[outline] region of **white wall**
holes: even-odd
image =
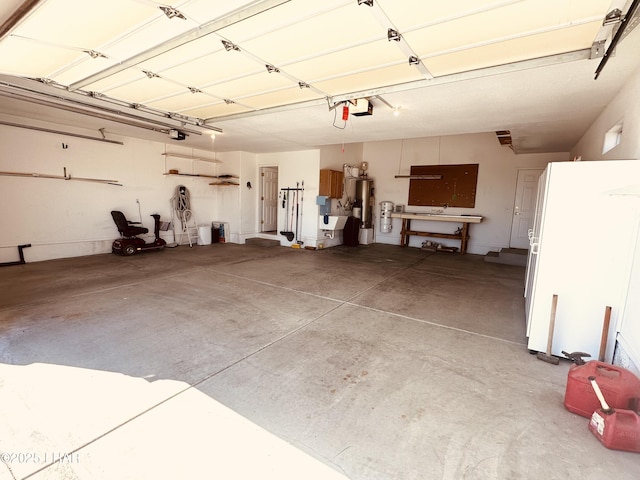
[[[315,201],[319,188],[320,150],[306,150],[301,151],[260,154],[256,156],[255,172],[259,172],[260,167],[273,166],[278,167],[278,187],[280,195],[283,188],[302,188],[304,183],[304,192],[298,192],[299,196],[297,200],[300,214],[298,222],[298,240],[303,242],[303,246],[316,246],[318,239],[317,220],[318,216]],[[285,210],[280,207],[281,203],[279,201],[278,216],[278,232],[284,229],[285,223]],[[289,242],[283,235],[278,234],[277,236],[282,246],[289,246],[296,242],[296,238]],[[294,196],[290,196],[289,220],[291,224],[291,207],[294,203]],[[294,225],[290,227],[290,231],[295,232],[296,217],[294,213]],[[259,231],[256,221],[256,232]],[[253,211],[257,211],[257,204]]]
[[[511,149],[501,146],[493,133],[421,138],[329,146],[321,148],[321,168],[341,170],[344,164],[357,166],[364,161],[368,163],[368,177],[374,181],[375,205],[374,213],[375,243],[399,244],[401,220],[394,219],[391,233],[381,233],[379,227],[380,202],[387,201],[404,205],[407,211],[424,212],[433,211],[437,208],[407,206],[409,179],[396,179],[394,175],[409,175],[411,165],[479,163],[478,189],[475,208],[449,208],[446,212],[455,214],[468,213],[483,215],[485,219],[482,224],[471,226],[471,237],[468,249],[469,253],[485,254],[489,251],[507,247],[509,243],[518,169],[531,168],[544,168],[550,161],[564,161],[570,158],[568,153],[515,155]],[[432,231],[452,232],[460,225],[443,223],[431,223],[428,228]],[[425,238],[412,237],[409,242],[411,247],[420,247]],[[443,243],[459,247],[458,241],[437,239]],[[332,213],[338,214],[337,201],[332,200]],[[329,245],[341,243],[341,236],[335,240],[324,242]],[[344,205],[347,195],[341,200]]]
[[[0,262],[17,261],[17,245],[30,243],[34,246],[24,251],[27,262],[49,259],[109,252],[111,243],[118,235],[109,213],[113,209],[122,210],[131,220],[139,220],[137,199],[139,199],[143,224],[152,230],[150,213],[160,213],[163,220],[171,219],[170,201],[178,184],[189,188],[195,219],[198,224],[208,224],[213,221],[229,223],[230,242],[241,243],[253,236],[259,236],[259,169],[263,166],[277,166],[279,170],[279,188],[301,186],[304,180],[305,190],[300,202],[301,216],[300,239],[305,246],[316,246],[320,241],[330,246],[342,243],[340,234],[332,242],[325,238],[318,224],[318,209],[315,200],[318,193],[320,168],[342,169],[343,164],[358,165],[364,160],[369,163],[368,177],[373,179],[376,205],[374,212],[376,242],[399,244],[400,221],[394,220],[392,233],[378,233],[379,202],[386,201],[407,205],[408,179],[394,179],[395,174],[408,174],[411,165],[480,163],[476,209],[447,209],[453,213],[474,213],[487,217],[483,224],[471,226],[470,253],[482,254],[508,246],[517,173],[518,168],[542,168],[549,162],[569,159],[568,153],[541,155],[516,155],[508,148],[500,146],[493,133],[374,142],[330,146],[317,150],[256,154],[244,152],[217,153],[187,149],[177,143],[163,144],[122,137],[123,145],[115,145],[60,135],[0,125],[0,170],[17,172],[62,174],[64,166],[72,176],[113,179],[123,183],[122,187],[89,183],[31,178],[1,177]],[[213,178],[163,175],[172,167],[186,173],[215,175],[230,174],[239,176],[240,187],[217,187],[209,185]],[[221,164],[164,156],[167,151],[218,159]],[[279,207],[278,232],[285,227],[284,211]],[[410,246],[419,247],[423,239],[414,236]],[[291,245],[284,236],[277,235],[282,245]],[[406,207],[414,211],[431,210],[423,207]],[[169,241],[174,240],[169,232],[162,235]],[[245,187],[249,180],[253,188]]]
[[[131,221],[139,221],[141,216],[143,225],[153,232],[152,213],[160,213],[162,220],[170,220],[172,212],[170,201],[178,185],[185,185],[190,192],[192,209],[197,223],[209,223],[220,219],[231,222],[231,229],[238,232],[237,214],[239,210],[238,187],[215,187],[209,185],[210,178],[163,175],[169,169],[177,169],[182,173],[196,173],[214,175],[226,173],[240,174],[239,166],[233,154],[227,154],[220,166],[212,163],[163,156],[166,150],[213,158],[212,152],[185,150],[178,145],[168,145],[128,138],[111,138],[122,141],[124,145],[111,144],[61,135],[5,126],[0,126],[0,171],[63,175],[64,167],[71,176],[118,180],[124,186],[116,186],[76,181],[0,176],[0,262],[18,261],[17,245],[31,243],[32,247],[24,250],[26,262],[110,252],[112,241],[119,236],[110,214],[110,210],[122,210]],[[165,232],[161,235],[170,243],[173,239],[172,232]]]
[[[640,68],[630,78],[621,90],[607,106],[571,151],[571,159],[579,155],[584,160],[640,159]],[[602,153],[605,133],[621,122],[623,123],[623,132],[620,144],[605,154]]]
[[[436,207],[408,206],[409,179],[396,179],[394,175],[409,175],[411,165],[425,165],[479,163],[478,183],[475,208],[447,208],[445,212],[453,214],[476,214],[485,217],[482,223],[471,225],[468,253],[483,254],[509,246],[517,174],[518,168],[544,168],[548,162],[567,160],[569,153],[516,155],[510,148],[501,146],[493,133],[436,137],[364,143],[363,160],[369,162],[369,177],[375,181],[376,208],[374,212],[376,227],[376,243],[400,244],[401,219],[393,219],[392,232],[380,233],[377,220],[380,210],[380,202],[385,201],[405,205],[405,211],[418,212],[436,211]],[[431,222],[428,227],[429,231],[453,232],[460,225]],[[410,237],[410,246],[419,247],[425,239],[421,237]],[[437,239],[442,243],[459,247],[458,241]]]
[[[352,165],[359,165],[363,160],[363,143],[352,143],[354,144],[322,146],[320,150],[320,168],[325,169],[329,169],[343,171],[343,164]]]

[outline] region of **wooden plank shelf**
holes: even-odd
[[[200,177],[204,178],[225,179],[236,179],[240,177],[233,175],[213,175],[199,174],[177,173],[172,173],[168,172],[163,174],[163,175],[170,176],[177,176]]]
[[[203,157],[194,156],[190,155],[172,152],[165,152],[161,154],[167,157],[171,157],[182,158],[193,160],[197,160],[211,163],[215,163],[219,164],[222,163],[221,161],[214,159]]]
[[[169,176],[183,176],[194,177],[213,178],[218,178],[218,176],[209,175],[201,174],[197,174],[177,173],[164,173],[164,175]]]

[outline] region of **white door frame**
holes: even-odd
[[[517,170],[516,188],[509,242],[510,248],[520,248],[525,249],[529,248],[529,239],[527,233],[528,229],[533,225],[533,218],[535,213],[537,190],[538,192],[538,179],[544,170],[541,168],[522,168]]]
[[[277,233],[278,209],[278,166],[261,166],[259,170],[260,186],[259,217],[259,233],[265,233],[270,232]],[[272,176],[264,174],[268,172],[275,173],[275,182]]]

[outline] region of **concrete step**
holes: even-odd
[[[504,248],[499,252],[491,251],[486,254],[484,258],[484,262],[495,263],[522,266],[526,266],[527,260],[528,250],[524,249]]]
[[[250,245],[267,247],[271,247],[280,246],[280,241],[275,239],[271,239],[256,237],[252,238],[245,239],[245,244]]]

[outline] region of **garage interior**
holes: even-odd
[[[0,8],[0,197],[3,201],[0,240],[0,384],[5,414],[0,421],[0,479],[223,478],[412,479],[505,478],[639,478],[640,468],[635,454],[607,449],[588,431],[588,420],[567,411],[562,404],[570,361],[554,365],[539,361],[527,348],[524,266],[485,261],[488,253],[518,247],[513,231],[519,173],[539,174],[550,162],[640,159],[640,37],[638,1],[469,1],[427,6],[418,1],[338,0],[311,5],[301,0],[235,1],[231,2],[118,0],[109,3],[74,0],[8,0]],[[380,201],[408,204],[410,170],[416,166],[479,164],[475,207],[404,205],[409,212],[483,216],[483,222],[472,226],[466,255],[422,249],[422,237],[401,248],[399,218],[387,232],[380,229]],[[366,169],[375,186],[373,240],[346,247],[339,231],[329,237],[318,220],[321,170]],[[110,253],[118,232],[108,212],[118,209],[153,232],[151,214],[157,214],[174,229],[160,232],[173,248],[122,256]],[[225,242],[199,245],[177,232],[171,200],[181,185],[189,188],[196,225],[221,222],[227,229]],[[281,207],[283,189],[305,186],[293,243],[280,233],[293,219]],[[278,210],[273,231],[264,229],[264,172],[277,172]],[[330,202],[331,215],[350,215],[338,193]],[[625,343],[625,366],[634,367],[638,346]]]
[[[128,257],[100,255],[48,261],[1,270],[3,328],[3,403],[11,414],[3,416],[3,441],[26,451],[71,453],[54,465],[10,464],[13,478],[173,478],[183,476],[226,478],[446,478],[607,478],[636,479],[640,468],[635,454],[605,449],[587,430],[587,419],[566,411],[562,406],[569,362],[556,366],[539,361],[526,348],[522,315],[522,267],[488,263],[476,255],[457,256],[378,244],[360,248],[338,247],[303,253],[290,248],[224,244],[218,247],[180,248]]]

